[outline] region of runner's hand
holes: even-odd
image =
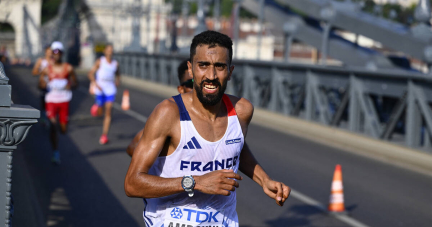
[[[96,83],[98,82],[94,82],[94,86],[100,91],[103,91],[101,87]]]
[[[231,192],[236,190],[234,189],[239,187],[239,183],[233,179],[242,180],[242,178],[239,174],[235,174],[233,170],[218,170],[199,176],[194,176],[195,182],[196,182],[195,189],[204,193],[209,194],[215,194],[229,196]]]
[[[263,189],[264,191],[270,198],[275,199],[276,203],[280,206],[283,206],[284,203],[289,196],[291,189],[283,183],[268,179],[263,185]]]
[[[118,87],[120,85],[120,81],[119,77],[116,77],[115,82],[116,87]]]

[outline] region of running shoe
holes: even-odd
[[[49,129],[50,125],[50,124],[49,120],[45,117],[41,117],[40,121],[42,125],[45,129]]]
[[[51,161],[55,164],[60,165],[60,155],[59,151],[54,151],[53,156]]]
[[[106,144],[107,142],[108,144],[108,139],[107,135],[102,135],[100,138],[99,143],[102,145]]]
[[[97,117],[98,115],[98,108],[99,108],[97,104],[94,104],[91,108],[90,112],[93,117]]]

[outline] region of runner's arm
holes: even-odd
[[[91,69],[88,74],[88,79],[89,77],[90,82],[95,82],[95,74],[98,69],[99,69],[100,63],[100,59],[98,59],[95,63]]]
[[[77,88],[78,86],[78,81],[74,70],[72,66],[70,66],[70,88],[73,89]]]
[[[115,82],[116,86],[119,86],[120,84],[120,67],[121,66],[117,65],[117,69],[115,73]]]
[[[240,171],[260,185],[268,196],[275,200],[278,205],[282,206],[288,197],[290,193],[291,189],[282,182],[275,181],[271,179],[260,165],[253,155],[246,142],[245,141],[240,157],[240,165],[239,167]],[[245,138],[246,138],[247,130],[252,118],[254,110],[253,106],[248,100],[241,98],[236,104],[236,110],[243,132]]]
[[[131,142],[128,146],[126,151],[129,156],[132,157],[134,150],[137,146],[139,141],[143,134],[144,129],[143,129],[137,133]]]
[[[46,74],[47,76],[47,68],[43,69],[40,73],[39,80],[39,88],[44,89],[46,89],[47,84],[44,77],[45,77]]]
[[[177,108],[173,102],[169,100],[165,100],[157,106],[149,117],[143,131],[143,135],[134,151],[132,158],[125,180],[125,189],[126,195],[130,197],[153,198],[162,197],[183,192],[184,190],[181,186],[181,178],[164,178],[148,174],[151,167],[159,155],[163,148],[166,140],[171,135],[171,131],[174,125],[179,123],[179,115],[174,108]]]
[[[42,60],[43,59],[39,58],[38,59],[35,64],[32,70],[32,74],[33,76],[37,76],[40,75],[40,67]]]

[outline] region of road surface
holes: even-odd
[[[246,178],[240,182],[240,187],[237,191],[237,209],[241,226],[363,226],[403,226],[428,227],[432,226],[432,177],[421,174],[302,139],[251,124],[246,140],[258,160],[271,177],[284,182],[296,191],[284,207],[278,207],[273,200],[269,199],[258,185]],[[26,226],[30,223],[53,226],[145,226],[141,216],[144,206],[142,199],[126,197],[123,187],[124,177],[131,159],[125,152],[125,148],[134,136],[144,125],[143,120],[163,98],[122,85],[119,89],[116,102],[120,102],[123,89],[129,89],[131,97],[131,109],[138,114],[132,115],[114,108],[112,126],[109,134],[110,144],[100,146],[98,142],[102,128],[102,118],[92,118],[89,111],[94,101],[88,93],[88,81],[80,75],[80,88],[74,91],[70,109],[71,117],[68,134],[60,137],[61,166],[55,166],[50,163],[51,153],[47,129],[40,123],[32,127],[27,138],[14,153],[13,180],[13,192],[15,203],[14,226]],[[38,80],[30,75],[30,69],[22,67],[14,67],[6,70],[12,86],[12,100],[18,104],[27,104],[39,109],[39,92],[36,85]],[[348,212],[347,218],[355,222],[345,221],[324,213],[318,208],[306,202],[311,199],[325,206],[328,202],[333,172],[336,164],[342,164],[346,208]]]

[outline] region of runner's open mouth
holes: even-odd
[[[208,93],[213,93],[217,91],[219,87],[219,85],[215,83],[209,83],[205,82],[204,84],[203,82],[203,87],[207,94]]]

